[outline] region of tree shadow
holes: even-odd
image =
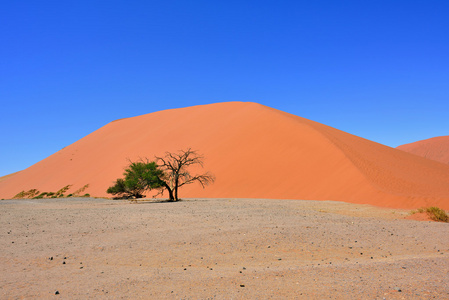
[[[172,200],[168,199],[125,199],[128,200],[130,203],[135,204],[148,204],[167,203],[171,203],[182,202],[182,198],[177,201]]]

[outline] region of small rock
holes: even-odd
[[[59,291],[55,291],[55,295],[59,295],[60,294]]]
[[[241,284],[240,283],[240,287],[245,287],[245,285]]]

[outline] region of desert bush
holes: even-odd
[[[431,219],[438,222],[449,222],[449,217],[445,211],[437,207],[429,207],[425,208],[418,208],[416,211],[414,210],[411,211],[410,214],[421,213],[427,213],[427,214],[429,217]]]
[[[437,207],[430,207],[426,209],[426,211],[427,213],[432,220],[440,222],[448,222],[449,220],[449,218],[445,211]]]
[[[73,191],[73,196],[78,196],[82,194],[80,193],[83,193],[89,186],[89,184],[87,184],[85,185],[74,192]]]
[[[16,199],[25,198],[24,195],[25,195],[25,191],[24,190],[20,192],[13,197],[13,199]]]
[[[82,196],[84,197],[90,197],[90,195],[91,194],[87,193]]]
[[[35,199],[40,199],[44,198],[47,194],[47,192],[43,192],[38,195],[32,198]]]
[[[32,198],[36,197],[39,193],[40,192],[36,189],[31,189],[27,191],[22,191],[17,194],[13,197],[13,199],[17,199]]]
[[[66,191],[69,190],[72,185],[67,185],[65,186],[56,192],[55,195],[57,197],[64,197],[64,193],[68,192]]]

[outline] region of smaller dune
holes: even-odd
[[[449,164],[449,136],[440,136],[432,138],[418,141],[411,143],[398,146],[397,149],[430,159],[447,164]]]

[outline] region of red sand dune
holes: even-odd
[[[0,182],[0,198],[10,198],[20,191],[35,188],[41,191],[55,191],[68,184],[74,185],[69,192],[79,188],[86,184],[90,185],[86,192],[94,196],[108,196],[105,191],[117,177],[121,176],[128,159],[161,155],[166,151],[174,151],[191,147],[205,155],[205,168],[215,174],[217,182],[203,190],[199,185],[188,185],[180,191],[180,197],[305,199],[318,200],[333,200],[400,208],[414,208],[431,205],[436,205],[444,209],[449,209],[449,166],[423,158],[352,135],[322,124],[254,103],[231,102],[162,111],[141,116],[114,121],[36,164]]]
[[[436,137],[411,143],[398,146],[397,149],[398,149],[417,155],[447,164],[449,164],[449,136],[439,136],[441,137]]]

